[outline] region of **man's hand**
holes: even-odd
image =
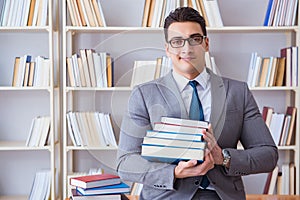
[[[209,124],[208,129],[208,131],[204,130],[203,133],[203,139],[207,142],[207,146],[208,152],[209,152],[213,155],[212,156],[214,159],[215,164],[220,165],[222,165],[223,161],[222,149],[221,149],[216,140],[214,136],[213,131],[211,125],[212,124]]]
[[[191,160],[186,162],[184,161],[179,162],[174,171],[175,174],[175,178],[183,178],[197,176],[201,175],[205,175],[207,172],[208,171],[214,167],[214,160],[211,154],[212,153],[209,153],[205,155],[205,161],[201,164],[197,165],[197,160]]]

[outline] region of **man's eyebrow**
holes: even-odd
[[[199,33],[194,33],[196,34],[192,34],[188,37],[202,36],[204,36]]]

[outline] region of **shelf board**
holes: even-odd
[[[0,86],[0,90],[7,90],[11,91],[20,90],[26,91],[27,90],[48,90],[48,91],[52,88],[50,87],[35,87],[37,86],[31,87],[21,87],[5,86]]]
[[[105,88],[97,87],[66,87],[66,92],[71,91],[132,91],[132,88],[130,87],[109,87]]]
[[[25,195],[21,195],[23,196],[0,196],[0,200],[28,200],[29,197]]]
[[[259,32],[257,33],[266,32],[297,32],[297,26],[244,26],[225,26],[223,27],[207,27],[207,31],[212,33],[227,32]],[[106,32],[120,32],[125,31],[144,32],[149,32],[147,31],[156,32],[162,32],[164,28],[160,27],[153,28],[151,27],[84,27],[66,26],[64,31],[71,31],[74,33],[79,32],[77,33],[84,32],[99,32],[97,31]]]
[[[294,145],[291,145],[287,146],[278,146],[278,150],[292,150],[296,151],[297,149],[298,148]]]
[[[31,26],[15,27],[10,27],[4,26],[6,27],[1,26],[3,27],[0,26],[0,32],[18,32],[23,34],[25,32],[40,32],[38,33],[45,32],[49,32],[49,30],[51,30],[49,26]]]
[[[117,150],[117,147],[111,146],[99,147],[101,146],[97,147],[91,147],[83,146],[85,147],[79,146],[80,147],[76,146],[67,146],[66,149],[66,151],[75,150]]]
[[[289,91],[293,90],[295,91],[299,88],[297,87],[292,87],[282,86],[279,86],[275,87],[250,87],[249,89],[253,91],[267,91],[267,90],[271,91],[275,90],[276,91]]]
[[[0,151],[4,151],[21,150],[49,150],[50,152],[50,146],[34,147],[29,147],[25,146],[26,141],[0,141]]]

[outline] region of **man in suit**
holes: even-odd
[[[278,150],[260,113],[254,98],[248,88],[246,83],[220,77],[205,67],[205,52],[209,50],[209,42],[203,17],[194,9],[185,7],[176,9],[165,20],[164,26],[166,43],[165,47],[167,55],[171,58],[173,65],[173,70],[165,76],[159,79],[139,85],[133,90],[128,103],[128,109],[125,115],[121,126],[118,156],[117,171],[122,179],[143,184],[143,189],[139,199],[159,200],[172,199],[222,199],[226,200],[235,199],[241,200],[245,198],[245,191],[241,176],[245,175],[272,171],[278,161]],[[162,116],[182,118],[188,119],[193,89],[189,84],[190,79],[197,81],[196,87],[203,108],[204,120],[210,123],[208,130],[203,132],[203,137],[207,144],[205,159],[202,164],[197,164],[196,160],[182,161],[177,164],[178,165],[148,161],[141,157],[141,145],[147,130],[151,130],[155,121],[159,122]],[[244,150],[236,149],[239,141],[243,144]],[[203,186],[204,179],[208,180],[209,185]]]

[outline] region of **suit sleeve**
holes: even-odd
[[[174,171],[175,165],[168,164],[162,163],[150,162],[145,159],[141,157],[141,146],[142,142],[147,130],[152,129],[148,112],[148,109],[144,100],[143,95],[140,89],[137,86],[133,91],[129,99],[128,108],[123,118],[122,124],[120,130],[120,135],[117,160],[117,169],[118,173],[122,179],[128,181],[141,183],[150,187],[157,189],[168,189],[172,190],[174,181]]]
[[[278,150],[274,142],[270,132],[263,119],[260,113],[257,105],[253,96],[251,92],[248,88],[246,84],[242,84],[241,91],[238,93],[242,94],[244,101],[242,104],[233,106],[228,103],[227,113],[227,117],[225,125],[224,131],[229,133],[232,131],[237,131],[235,134],[239,135],[238,139],[239,138],[245,150],[240,150],[233,148],[228,148],[231,155],[231,161],[229,170],[227,170],[227,174],[233,176],[238,176],[251,174],[268,172],[273,170],[277,163],[278,157]],[[236,130],[230,130],[226,129],[226,124],[237,122],[239,119],[232,120],[231,117],[232,110],[229,110],[233,107],[236,109],[235,112],[242,113],[239,117],[242,121],[241,126]],[[235,95],[233,95],[229,101],[235,102]]]

